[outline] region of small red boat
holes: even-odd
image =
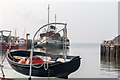
[[[23,39],[18,39],[11,44],[11,49],[14,50],[26,50],[27,48],[27,44],[26,40],[22,38]],[[7,50],[8,49],[10,48],[10,43],[9,45],[6,41],[2,41],[4,42],[0,45],[2,45],[1,49],[2,47],[1,51],[2,49],[2,53],[5,53]]]
[[[27,42],[24,38],[12,37],[11,35],[11,31],[6,30],[2,30],[1,32],[0,30],[0,53],[6,53],[7,49],[11,48],[13,50],[26,50],[27,48]],[[7,35],[5,35],[6,32]]]
[[[11,49],[16,50],[26,50],[27,48],[27,43],[25,39],[21,38],[22,39],[18,39],[13,42],[11,46]]]

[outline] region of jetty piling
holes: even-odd
[[[101,55],[106,56],[112,57],[116,57],[120,58],[120,45],[113,45],[115,44],[109,45],[105,44],[101,44]]]
[[[120,58],[120,35],[119,35],[115,37],[111,40],[104,40],[104,41],[101,45],[101,55],[104,56],[114,57],[117,58],[115,57]]]

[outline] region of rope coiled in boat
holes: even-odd
[[[44,64],[44,69],[47,70],[48,70],[49,66],[47,62],[45,62],[39,66],[31,65],[35,68],[41,68]]]

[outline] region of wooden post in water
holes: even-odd
[[[116,45],[116,57],[118,57],[118,45]]]
[[[110,57],[114,57],[115,51],[115,47],[114,46],[110,46]]]
[[[114,46],[114,57],[116,57],[116,46]]]
[[[106,46],[104,44],[104,56],[106,56]]]
[[[105,46],[106,52],[106,56],[109,56],[109,46]]]
[[[102,57],[103,55],[103,48],[102,43],[100,48],[101,50],[100,51]]]
[[[120,59],[120,44],[118,47],[118,55]]]
[[[101,55],[105,56],[106,49],[105,51],[105,45],[103,43],[101,46]]]
[[[110,46],[108,46],[108,52],[109,50],[108,55],[110,58],[110,51],[111,53],[110,48]]]

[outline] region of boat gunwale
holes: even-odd
[[[50,67],[53,66],[67,63],[72,62],[74,60],[76,59],[74,58],[80,59],[82,59],[78,56],[68,56],[73,58],[70,58],[70,61],[66,62],[63,62],[57,61],[54,63],[48,63],[48,64]],[[8,53],[7,56],[8,61],[10,64],[11,62],[13,66],[13,63],[15,65],[23,67],[30,67],[30,64],[21,64],[17,62],[15,62],[15,61],[10,59],[8,55],[11,53]],[[41,66],[43,64],[32,64],[32,66]],[[26,51],[24,50],[14,50],[16,51],[12,51],[10,52],[21,51]],[[52,55],[54,54],[49,54]],[[44,52],[44,54],[45,54],[45,53]],[[56,56],[57,56],[57,55],[56,54]],[[61,55],[60,54],[60,56],[61,56]],[[79,58],[77,58],[77,57],[78,57]]]

